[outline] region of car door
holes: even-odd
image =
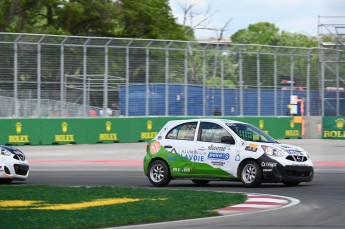
[[[196,131],[198,122],[187,122],[178,125],[174,127],[166,134],[165,138],[161,142],[162,146],[169,152],[167,160],[170,167],[171,172],[174,177],[189,177],[193,176],[194,170],[194,160],[196,160],[194,156],[195,143],[196,135]]]
[[[232,135],[221,125],[216,123],[204,121],[200,123],[198,133],[197,139],[195,147],[195,155],[203,158],[203,161],[195,161],[194,167],[196,176],[202,178],[233,178],[233,169],[236,158],[236,148],[235,144],[223,143],[221,141],[221,137],[228,136],[233,139]]]

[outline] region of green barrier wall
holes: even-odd
[[[144,141],[147,141],[155,137],[158,132],[168,120],[198,118],[196,117],[144,117],[142,118],[97,118],[63,119],[0,119],[0,144],[13,145],[37,145],[60,144],[87,144],[120,142],[124,143]],[[293,117],[228,117],[227,119],[237,120],[250,123],[258,127],[276,139],[293,138],[301,138],[301,123],[295,123]]]
[[[345,139],[345,116],[337,116],[339,117],[333,116],[324,116],[322,122],[322,138],[325,139]]]

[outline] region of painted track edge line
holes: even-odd
[[[237,213],[226,215],[215,216],[211,217],[198,218],[179,220],[171,221],[161,222],[146,224],[131,225],[125,226],[114,227],[102,228],[105,229],[112,229],[125,228],[123,229],[129,228],[127,229],[134,228],[142,228],[143,226],[148,227],[151,225],[154,226],[164,225],[177,223],[190,222],[197,221],[201,221],[220,218],[224,218],[236,216],[243,215],[258,213],[267,212],[275,210],[283,209],[297,205],[300,203],[300,200],[291,197],[275,195],[265,194],[253,193],[233,192],[227,192],[230,193],[239,193],[249,195],[262,195],[271,196],[279,198],[284,198],[289,200],[289,203],[280,207],[276,208],[262,209],[255,211],[242,211]]]

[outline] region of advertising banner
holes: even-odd
[[[37,145],[41,144],[42,131],[40,119],[0,119],[0,144],[9,145]]]
[[[87,139],[88,131],[88,119],[42,119],[42,133],[41,140],[42,144],[84,144],[88,143]]]
[[[324,118],[323,116],[322,126],[323,130],[322,131],[322,138],[325,139],[345,139],[345,116],[325,116]]]
[[[186,119],[197,119],[201,117],[153,117],[123,118],[81,118],[65,119],[61,118],[53,119],[47,119],[43,118],[39,119],[0,119],[0,125],[1,129],[0,138],[0,144],[13,145],[32,145],[65,144],[84,144],[107,143],[116,143],[145,142],[155,137],[159,131],[169,120]],[[297,138],[302,138],[301,124],[303,120],[302,117],[218,117],[216,118],[235,120],[246,122],[254,125],[267,133],[276,139]],[[327,135],[335,136],[337,133],[331,132]]]

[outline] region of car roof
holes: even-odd
[[[178,123],[191,122],[204,121],[223,123],[245,123],[243,122],[234,120],[226,119],[209,118],[201,118],[197,119],[188,119],[172,120],[168,122],[173,123]]]

